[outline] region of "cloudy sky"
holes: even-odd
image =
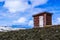
[[[37,13],[47,11],[53,13],[53,22],[52,20],[53,25],[56,24],[60,24],[60,0],[0,0],[0,26],[4,26],[7,25],[7,26],[11,25],[9,26],[14,25],[20,25],[30,27],[34,26],[33,25],[33,19],[32,15],[37,14]]]

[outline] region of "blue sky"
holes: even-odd
[[[52,20],[53,20],[52,23],[54,26],[55,24],[60,24],[60,0],[0,0],[0,25],[3,26],[7,25],[7,26],[11,26],[11,25],[21,25],[21,26],[25,26],[26,28],[30,28],[33,27],[33,18],[32,15],[39,13],[39,12],[44,12],[45,11],[53,13],[53,19]],[[27,26],[27,27],[26,27]]]

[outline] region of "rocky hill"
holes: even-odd
[[[15,31],[4,32],[0,32],[0,40],[60,40],[60,26],[55,26],[53,27],[54,26],[50,27],[38,28],[28,29]]]

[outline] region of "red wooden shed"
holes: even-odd
[[[47,12],[43,12],[41,13],[40,13],[33,15],[34,21],[34,28],[43,27],[45,27],[47,25],[52,25],[52,13]]]

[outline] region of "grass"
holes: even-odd
[[[0,40],[60,40],[60,26],[53,26],[55,27],[51,26],[53,27],[48,27],[40,28],[36,28],[23,30],[14,31],[6,32],[0,32]]]

